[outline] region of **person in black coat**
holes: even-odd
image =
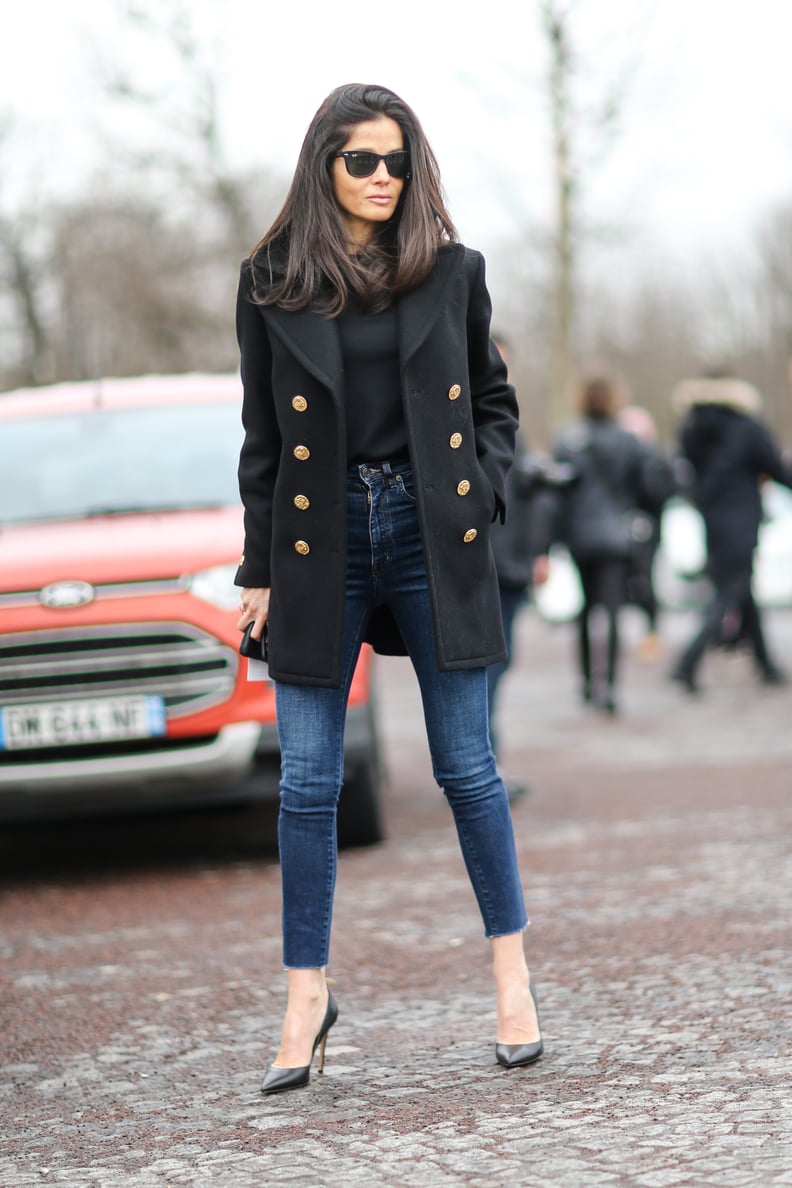
[[[283,901],[283,961],[288,973],[288,999],[278,1055],[264,1077],[262,1092],[275,1093],[307,1084],[315,1049],[321,1051],[339,1012],[326,982],[337,859],[335,817],[342,782],[345,709],[353,671],[364,638],[380,652],[409,654],[420,684],[434,773],[450,804],[470,878],[492,948],[497,1004],[497,1060],[508,1067],[533,1063],[543,1048],[523,942],[525,913],[508,798],[489,743],[485,668],[506,655],[489,527],[506,513],[506,477],[513,458],[518,406],[503,362],[490,336],[491,305],[480,254],[459,244],[444,202],[436,161],[415,113],[395,93],[381,86],[349,85],[333,90],[309,124],[285,207],[242,267],[237,306],[245,435],[238,472],[245,513],[245,550],[235,579],[242,588],[238,628],[268,642],[270,675],[275,681],[281,761],[279,845]]]
[[[619,614],[629,597],[628,584],[636,541],[636,524],[641,524],[644,507],[658,508],[670,493],[672,482],[671,469],[633,433],[620,426],[617,419],[621,398],[618,383],[605,373],[597,373],[582,381],[580,397],[581,417],[558,436],[554,456],[576,476],[560,493],[552,536],[566,545],[579,574],[583,600],[578,617],[578,658],[583,702],[593,702],[611,714],[617,713],[616,688],[620,653]],[[599,607],[606,614],[605,655],[594,654],[591,619]]]
[[[628,601],[640,609],[646,617],[647,632],[639,646],[639,655],[646,661],[656,660],[662,651],[659,633],[660,603],[654,586],[654,565],[661,541],[662,514],[666,503],[675,490],[675,485],[672,466],[659,445],[656,425],[648,410],[636,405],[626,405],[619,413],[619,423],[639,438],[648,454],[646,466],[657,468],[658,473],[654,482],[648,485],[656,491],[656,502],[645,499],[640,511],[636,510],[632,525],[633,544],[631,569],[628,579]]]
[[[671,674],[690,694],[698,692],[698,668],[707,649],[721,638],[724,622],[729,614],[739,617],[741,636],[750,643],[760,677],[767,684],[784,683],[784,675],[768,652],[759,610],[752,595],[753,562],[762,516],[761,484],[766,478],[792,487],[792,465],[783,458],[768,428],[758,419],[762,401],[756,388],[727,374],[717,372],[679,384],[672,396],[674,406],[682,418],[679,434],[680,456],[689,469],[688,484],[690,498],[704,518],[708,573],[713,589],[712,598],[704,610],[699,628],[679,658]]]
[[[534,584],[539,584],[546,574],[547,558],[536,555],[537,541],[539,535],[537,498],[540,488],[540,468],[525,447],[518,434],[515,461],[507,478],[507,489],[509,513],[505,523],[496,522],[492,527],[492,546],[497,571],[502,623],[506,645],[506,658],[489,666],[487,670],[490,737],[494,753],[500,756],[499,733],[496,727],[496,711],[501,680],[513,662],[515,626],[520,612],[529,602]],[[515,801],[527,792],[527,784],[516,780],[508,780],[506,785],[510,801]]]
[[[496,710],[501,681],[511,665],[514,653],[514,630],[519,613],[529,601],[535,580],[538,584],[546,574],[547,559],[536,556],[537,542],[540,536],[537,499],[542,484],[542,467],[540,459],[529,452],[522,435],[517,433],[515,459],[507,477],[507,499],[509,514],[504,524],[497,520],[492,526],[491,541],[497,573],[502,622],[506,646],[506,658],[489,666],[487,670],[489,726],[491,743],[496,757],[500,755],[499,736],[496,726]],[[529,790],[524,782],[512,779],[505,781],[510,801],[516,801]],[[509,349],[504,335],[496,334],[493,339],[505,362],[509,363]]]

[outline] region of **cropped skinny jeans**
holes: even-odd
[[[381,463],[351,467],[347,476],[347,576],[340,688],[330,689],[276,682],[276,698],[281,761],[280,811],[278,828],[283,905],[283,960],[286,968],[322,968],[329,962],[331,924],[337,865],[336,811],[343,780],[344,731],[348,694],[368,618],[376,606],[387,605],[397,621],[419,681],[434,776],[450,803],[464,859],[488,938],[521,932],[527,925],[508,798],[490,745],[487,717],[487,680],[485,667],[444,672],[438,671],[433,625],[412,477],[409,467]]]

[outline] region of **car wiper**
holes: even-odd
[[[75,514],[74,518],[98,518],[108,516],[118,516],[140,514],[150,514],[189,511],[207,510],[230,505],[230,501],[218,499],[188,502],[153,504],[119,504],[97,505],[86,508]]]
[[[211,510],[238,505],[238,500],[219,499],[154,505],[132,504],[97,505],[86,508],[76,508],[68,510],[42,511],[30,515],[0,516],[0,529],[24,524],[43,523],[140,514],[149,514]]]

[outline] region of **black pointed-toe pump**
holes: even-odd
[[[540,1058],[543,1053],[543,1042],[540,1028],[540,1037],[538,1041],[525,1044],[508,1044],[496,1043],[496,1058],[499,1064],[507,1068],[521,1067],[532,1064]],[[530,989],[537,1015],[537,1023],[539,1023],[538,1005],[533,985],[531,982]]]
[[[330,1029],[338,1018],[338,1008],[332,993],[328,991],[328,1004],[322,1024],[313,1044],[311,1060],[308,1065],[294,1068],[280,1068],[272,1065],[266,1071],[261,1087],[261,1092],[265,1094],[277,1093],[301,1087],[309,1083],[311,1063],[318,1046],[319,1054],[318,1072],[323,1073],[326,1040]]]

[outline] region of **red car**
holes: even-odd
[[[242,543],[242,515],[235,480],[241,432],[241,387],[237,376],[186,375],[65,384],[0,394],[0,819],[9,820],[277,797],[278,755],[273,688],[269,680],[248,680],[248,662],[238,655],[238,589],[232,584]],[[346,846],[381,840],[380,765],[372,687],[372,656],[365,647],[353,681],[348,713],[345,781],[339,814],[339,841]]]

